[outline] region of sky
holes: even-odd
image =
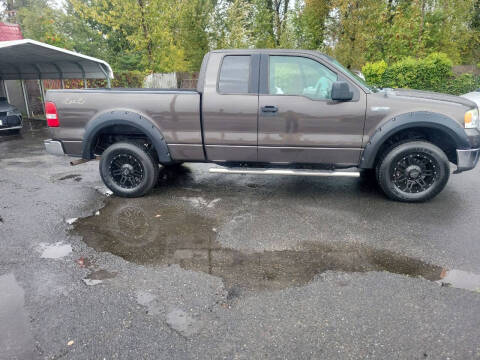
[[[62,8],[63,6],[63,0],[50,0],[53,5],[58,8]]]

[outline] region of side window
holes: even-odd
[[[218,87],[219,92],[222,93],[241,94],[248,93],[249,87],[250,65],[250,56],[238,56],[224,56],[220,71]]]
[[[269,56],[269,94],[274,95],[278,95],[282,94],[289,95],[302,95],[314,99],[330,99],[332,86],[337,79],[337,75],[326,67],[318,62],[308,58],[292,56]]]

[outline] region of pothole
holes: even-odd
[[[216,220],[208,216],[197,209],[170,205],[159,205],[147,198],[128,201],[118,198],[109,198],[100,215],[84,218],[75,223],[74,232],[82,236],[85,242],[98,251],[109,252],[132,262],[140,264],[159,265],[177,264],[187,270],[198,271],[221,277],[228,289],[263,290],[273,290],[303,285],[311,281],[317,274],[327,271],[357,272],[382,271],[416,277],[420,277],[443,284],[476,291],[480,291],[480,276],[459,270],[450,270],[386,250],[375,249],[366,245],[346,244],[328,244],[309,242],[302,243],[297,249],[276,251],[247,252],[223,247],[216,240],[218,224]]]

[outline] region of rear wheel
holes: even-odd
[[[107,187],[115,194],[122,197],[139,197],[144,195],[152,189],[157,182],[159,169],[158,165],[151,155],[140,146],[132,143],[123,142],[119,142],[108,147],[103,153],[100,162],[100,172],[102,179]]]
[[[430,200],[443,190],[448,181],[450,174],[450,168],[448,159],[444,152],[438,147],[430,143],[422,141],[411,141],[394,146],[385,152],[378,163],[376,169],[378,183],[386,195],[390,198],[394,200],[406,202],[420,202]]]

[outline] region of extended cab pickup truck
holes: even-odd
[[[465,98],[441,94],[408,90],[377,89],[371,87],[332,58],[319,52],[298,50],[220,50],[207,53],[202,64],[197,90],[159,89],[115,89],[49,90],[46,101],[46,115],[52,139],[44,141],[47,151],[53,154],[65,154],[91,160],[100,155],[100,173],[105,184],[118,196],[133,197],[145,195],[156,183],[160,166],[171,166],[184,162],[207,162],[219,164],[211,172],[324,176],[360,176],[361,172],[374,174],[384,193],[393,200],[416,202],[431,199],[445,187],[450,175],[450,162],[456,165],[456,173],[476,167],[480,151],[480,125],[477,105]]]

